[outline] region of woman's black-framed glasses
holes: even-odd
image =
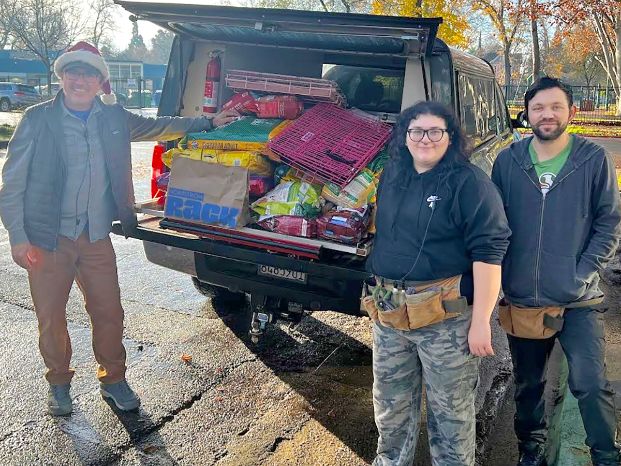
[[[423,138],[426,133],[429,141],[434,142],[439,142],[447,131],[448,130],[444,129],[434,128],[425,130],[416,128],[414,129],[408,129],[407,132],[410,139],[414,142],[420,142]]]

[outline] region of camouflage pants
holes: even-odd
[[[397,330],[373,323],[373,371],[374,375],[373,396],[375,420],[379,433],[377,455],[372,466],[412,466],[420,428],[422,389],[424,382],[427,401],[427,426],[433,466],[472,466],[475,462],[475,398],[478,379],[478,359],[470,354],[467,341],[467,337],[472,315],[470,310],[461,316],[412,331]]]

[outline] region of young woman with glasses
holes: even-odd
[[[379,183],[376,223],[377,232],[368,267],[375,277],[370,286],[377,316],[373,315],[373,395],[375,415],[379,436],[375,466],[412,465],[420,426],[422,387],[426,387],[428,435],[433,466],[467,466],[475,464],[475,394],[478,377],[478,357],[493,355],[491,340],[490,319],[500,289],[500,265],[507,248],[510,232],[498,192],[485,173],[469,163],[466,140],[452,112],[441,104],[433,102],[421,102],[403,111],[396,122],[390,145],[391,156]]]

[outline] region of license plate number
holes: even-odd
[[[307,283],[307,274],[303,272],[296,271],[269,266],[263,265],[258,265],[258,273],[259,275],[275,277],[283,279],[300,283]]]

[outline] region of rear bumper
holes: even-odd
[[[147,259],[152,263],[196,277],[197,275],[195,264],[195,253],[185,249],[169,246],[147,241],[142,241]]]
[[[312,310],[331,310],[343,313],[356,315],[360,314],[360,300],[362,292],[362,281],[369,275],[364,269],[364,261],[355,261],[347,266],[342,265],[343,261],[315,262],[233,245],[201,239],[187,235],[181,235],[165,230],[160,231],[138,227],[130,236],[142,240],[148,260],[161,266],[197,277],[201,281],[236,291],[265,296],[273,296],[302,304],[304,308]],[[307,273],[307,284],[299,283],[280,278],[258,275],[258,265],[265,265]],[[112,232],[123,235],[119,225],[115,225]]]

